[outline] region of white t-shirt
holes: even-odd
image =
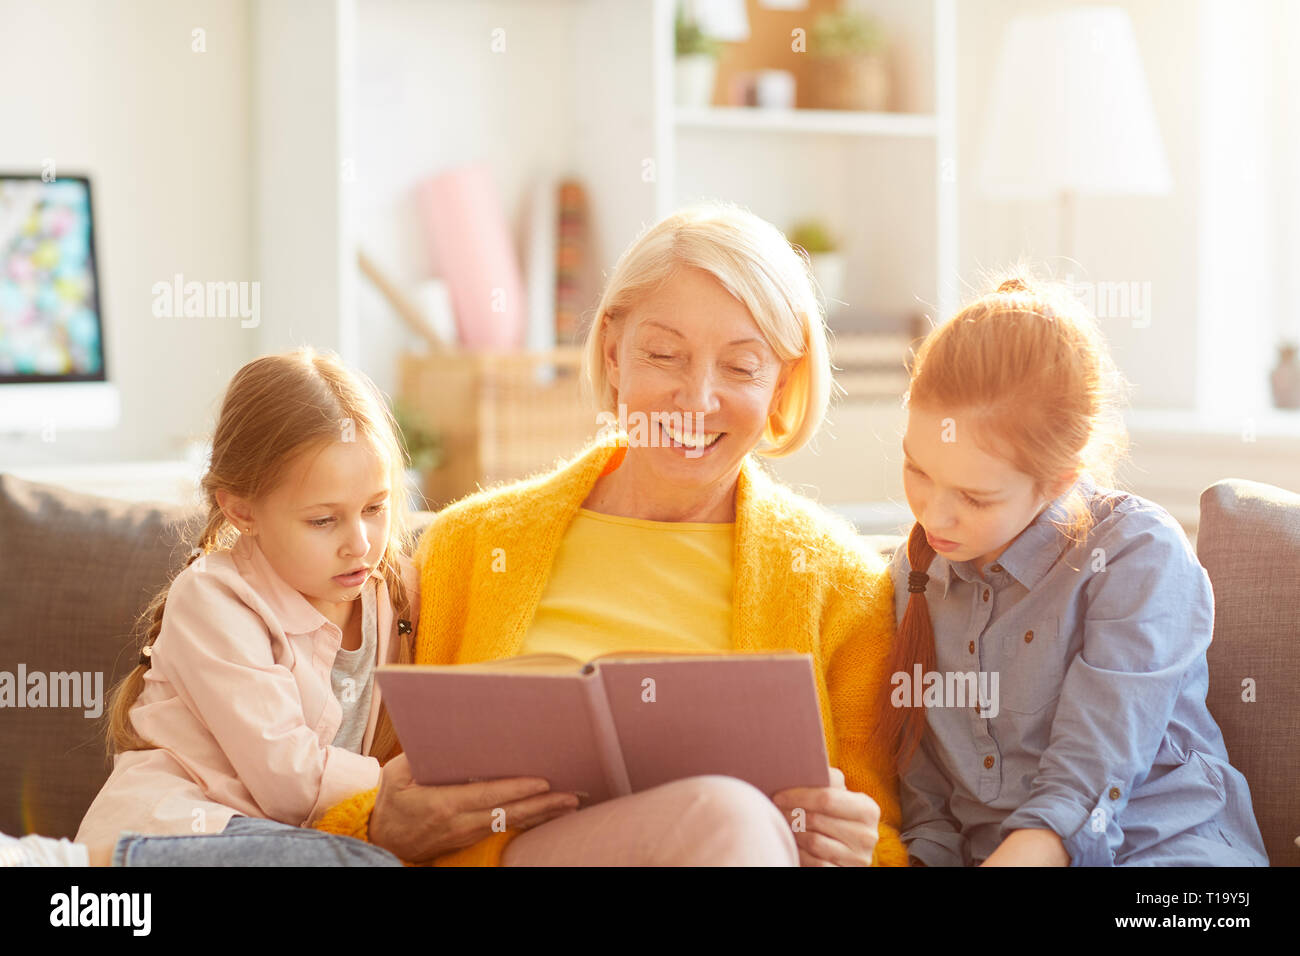
[[[331,674],[332,690],[342,709],[342,721],[332,744],[357,753],[361,750],[370,709],[377,649],[376,602],[376,582],[372,579],[366,583],[361,596],[362,628],[362,644],[357,650],[338,650]]]

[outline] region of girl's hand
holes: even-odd
[[[1020,829],[1011,832],[980,866],[1069,866],[1071,859],[1061,839],[1054,831],[1046,829]]]
[[[380,786],[368,825],[369,842],[388,850],[406,862],[420,863],[473,844],[493,833],[493,821],[503,819],[507,828],[527,829],[578,807],[577,796],[566,792],[551,793],[544,778],[520,777],[455,785],[423,786],[413,781],[407,757],[403,752],[382,767]]]
[[[794,836],[798,846],[801,866],[870,866],[878,838],[879,807],[869,795],[847,790],[843,772],[832,766],[830,787],[799,787],[786,789],[773,795],[772,800],[795,829]],[[795,816],[795,810],[803,809],[802,817]]]

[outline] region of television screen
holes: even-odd
[[[60,177],[47,183],[38,175],[0,174],[0,383],[106,381],[92,221],[90,183],[85,177]]]

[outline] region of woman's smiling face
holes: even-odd
[[[736,478],[743,460],[761,439],[784,378],[784,366],[765,341],[749,311],[710,274],[694,267],[680,267],[665,283],[610,326],[604,347],[609,381],[623,407],[632,444],[627,460],[649,469],[655,480],[684,488],[711,486]],[[644,441],[637,442],[636,422],[643,422]]]
[[[1004,460],[984,452],[976,416],[964,410],[941,415],[925,408],[911,407],[904,441],[904,487],[910,509],[938,553],[955,563],[976,558],[975,569],[982,573],[986,564],[995,561],[1048,503],[1069,488],[1072,479],[1063,483],[1050,498],[1036,494],[1033,479]]]

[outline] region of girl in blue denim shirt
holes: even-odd
[[[1153,502],[1108,487],[1127,443],[1120,408],[1123,384],[1094,322],[1078,301],[1059,289],[1012,278],[932,332],[915,356],[907,400],[908,422],[903,444],[905,490],[916,524],[892,561],[899,632],[891,672],[894,687],[879,717],[899,761],[904,840],[914,865],[1268,865],[1245,779],[1230,763],[1219,728],[1205,706],[1214,605],[1210,582],[1177,522]]]

